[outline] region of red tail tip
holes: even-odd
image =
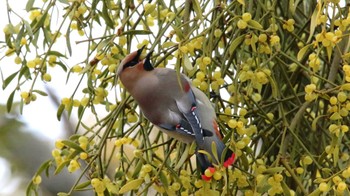
[[[201,175],[202,179],[202,180],[206,181],[210,181],[212,177],[207,177],[207,176],[203,174]]]
[[[227,166],[228,168],[231,164],[232,166],[235,160],[235,155],[236,154],[232,153],[231,157],[228,158],[223,164],[223,166],[227,168]]]

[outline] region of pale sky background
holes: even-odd
[[[56,116],[57,108],[54,107],[48,97],[44,97],[37,95],[38,99],[28,105],[24,105],[23,115],[21,119],[29,126],[30,130],[35,130],[35,135],[42,136],[44,140],[54,140],[61,137],[62,123],[57,120]],[[50,73],[52,76],[52,80],[48,85],[61,97],[70,97],[73,92],[75,87],[74,83],[80,77],[76,76],[71,76],[72,78],[71,82],[67,85],[65,84],[66,74],[60,68],[56,68]],[[78,36],[76,31],[71,34],[73,56],[69,59],[65,60],[68,65],[72,66],[82,61],[84,59],[79,59],[79,51],[87,51],[83,49],[87,46],[83,44],[76,45],[73,40],[82,40],[85,38]],[[6,77],[18,70],[20,65],[15,65],[14,61],[15,55],[5,58],[0,61],[0,66],[5,77]],[[2,0],[0,3],[0,31],[1,29],[0,40],[4,40],[4,35],[2,30],[8,22],[6,5],[6,1]],[[23,17],[29,20],[29,14],[24,11],[26,1],[13,1],[9,0],[12,9]],[[10,85],[4,90],[0,87],[0,104],[5,105],[8,97],[15,87],[14,85]],[[9,163],[0,158],[0,179],[2,179],[9,175],[8,171]],[[0,195],[8,194],[12,190],[16,188],[16,181],[9,185],[7,184],[5,189],[3,182],[0,181]],[[65,53],[62,50],[66,48],[65,42],[64,41],[57,43],[55,48],[59,51]],[[35,83],[36,88],[45,92],[44,83],[39,80]],[[19,22],[18,18],[14,17],[10,19],[14,25]],[[20,101],[20,92],[17,92],[15,96],[15,101]],[[6,49],[0,49],[0,57],[2,57]],[[57,16],[57,13],[51,17],[57,17],[62,16],[62,12]],[[35,5],[37,5],[43,1],[37,0]],[[81,98],[83,96],[77,96],[77,98]],[[86,56],[85,54],[80,56],[82,57]],[[30,82],[27,89],[29,89]],[[76,109],[72,112],[75,113]],[[98,33],[98,30],[94,31]],[[35,51],[33,55],[35,56]]]
[[[53,149],[54,141],[55,139],[62,137],[62,123],[57,120],[56,116],[57,108],[53,106],[51,101],[48,97],[44,97],[37,95],[38,99],[28,105],[24,105],[23,114],[21,120],[25,122],[30,130],[36,135],[47,141],[51,141]],[[78,77],[72,77],[71,85],[65,85],[66,73],[63,72],[61,68],[56,67],[55,70],[48,71],[52,76],[52,81],[46,85],[49,86],[57,92],[55,93],[61,97],[70,97],[74,90],[75,85],[72,85]],[[20,179],[16,178],[9,182],[4,182],[4,179],[8,179],[11,172],[9,171],[10,163],[0,157],[0,196],[5,195],[12,195],[12,191],[17,190],[17,186],[20,182]],[[0,66],[5,78],[19,69],[20,65],[16,65],[14,62],[15,55],[5,58],[0,61]],[[0,36],[0,40],[5,40],[3,30],[4,26],[8,23],[6,0],[0,0],[0,27],[1,31]],[[26,1],[13,1],[9,0],[12,9],[22,17],[29,20],[29,14],[24,11]],[[0,104],[5,105],[9,95],[14,90],[17,79],[13,80],[13,85],[10,85],[4,90],[0,87]],[[78,56],[77,51],[81,51],[85,44],[77,45],[72,41],[73,55]],[[64,40],[55,45],[57,50],[63,53],[66,47]],[[35,88],[46,92],[44,83],[39,80],[35,83]],[[73,57],[65,61],[71,66],[78,63],[80,59]],[[74,37],[78,40],[82,40],[84,38],[78,36],[77,31],[71,34],[72,38]],[[15,26],[20,21],[17,17],[12,17],[11,21]],[[16,92],[14,101],[20,101],[20,92]],[[0,58],[4,55],[6,49],[0,49]],[[30,81],[25,87],[24,85],[23,90],[28,90],[31,83]],[[34,6],[38,6],[43,1],[37,0]],[[35,57],[35,50],[32,55]],[[2,79],[0,82],[2,87]]]

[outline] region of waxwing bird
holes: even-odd
[[[120,64],[117,71],[117,75],[126,89],[138,104],[141,110],[147,119],[171,137],[186,143],[196,142],[198,150],[203,150],[209,153],[213,157],[212,143],[215,143],[219,160],[224,152],[226,152],[224,166],[227,167],[234,163],[234,153],[229,149],[225,150],[226,146],[222,141],[216,120],[216,115],[211,103],[204,93],[192,85],[189,79],[184,74],[178,74],[175,70],[167,68],[154,68],[150,61],[152,51],[143,60],[139,59],[144,48],[131,53],[124,58]],[[202,171],[212,166],[212,163],[219,164],[214,158],[210,160],[205,154],[196,152],[197,160]]]

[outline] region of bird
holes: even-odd
[[[218,125],[216,121],[216,114],[212,105],[207,96],[200,90],[193,85],[188,77],[181,73],[179,74],[176,70],[168,68],[154,68],[151,62],[151,58],[153,51],[149,52],[144,59],[140,59],[145,46],[127,55],[120,63],[117,69],[116,74],[125,88],[138,104],[142,112],[147,119],[162,131],[171,137],[186,144],[196,142],[197,146],[196,155],[202,175],[203,179],[210,180],[203,174],[207,168],[213,168],[213,164],[220,164],[214,158],[210,158],[199,150],[205,151],[213,157],[214,155],[211,143],[215,143],[218,157],[220,160],[223,153],[226,151],[223,166],[227,167],[233,164],[235,160],[235,154],[223,143],[221,134],[218,129]]]

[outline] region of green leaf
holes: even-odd
[[[330,46],[326,47],[326,48],[328,60],[329,63],[331,60],[333,49],[333,47],[331,46]]]
[[[296,7],[295,4],[294,0],[289,0],[289,10],[292,16],[294,15]]]
[[[217,147],[215,142],[214,141],[211,143],[211,147],[212,153],[217,163],[218,162],[219,162],[220,159],[219,158],[217,152]]]
[[[197,18],[202,21],[203,21],[203,18],[202,9],[199,2],[197,1],[199,0],[192,0],[193,9],[196,14],[196,18]]]
[[[124,32],[123,31],[122,35],[139,35],[152,34],[152,32],[147,30],[129,30]]]
[[[319,5],[318,3],[311,17],[310,30],[309,36],[307,42],[308,43],[310,42],[314,34],[314,32],[316,28],[317,24],[317,18],[319,11],[320,8],[319,7],[318,9]]]
[[[320,115],[316,117],[312,122],[312,127],[311,125],[312,131],[316,131],[317,127],[317,121],[321,118],[327,116],[325,115]]]
[[[82,190],[91,184],[91,181],[87,181],[82,183],[81,183],[74,187],[74,191],[75,190],[77,191]]]
[[[236,49],[240,44],[241,46],[241,44],[245,38],[246,35],[244,34],[238,37],[234,40],[231,42],[229,49],[229,53],[232,54]]]
[[[16,38],[15,43],[15,48],[20,48],[20,44],[23,37],[24,36],[25,26],[22,26],[22,27],[19,32]]]
[[[34,38],[32,40],[32,44],[36,47],[38,47],[37,44],[40,33],[40,31],[36,31],[35,35],[34,33]]]
[[[144,181],[144,179],[134,179],[136,180],[132,180],[127,183],[122,187],[121,188],[119,191],[119,194],[123,194],[132,190],[134,190],[139,189],[141,185]]]
[[[318,187],[317,189],[310,193],[308,196],[317,196],[321,195],[321,192]]]
[[[35,175],[40,175],[43,171],[48,169],[51,165],[52,164],[52,160],[49,160],[41,164],[37,171]]]
[[[248,23],[250,26],[255,28],[259,30],[263,30],[263,26],[258,22],[254,20],[250,20],[249,22],[248,20]]]
[[[57,51],[56,51],[51,50],[47,52],[47,55],[54,55],[54,56],[67,58],[66,55],[63,54]]]
[[[162,47],[163,49],[171,47],[177,45],[177,43],[170,41],[166,42],[165,41],[162,45]]]
[[[14,73],[7,77],[3,82],[2,88],[5,89],[15,77],[19,72],[18,71]]]
[[[72,54],[72,50],[70,40],[70,28],[71,27],[67,28],[66,37],[66,44],[68,51],[68,52],[71,57]]]
[[[150,14],[155,10],[156,6],[156,4],[150,4],[149,10],[148,8],[144,13],[145,17],[146,16]]]
[[[56,194],[58,195],[56,196],[70,196],[68,193],[60,192]]]
[[[188,159],[189,153],[190,145],[186,145],[184,153],[183,151],[181,157],[179,160],[176,165],[174,169],[177,170],[181,168],[182,165],[183,167],[183,163]]]
[[[73,142],[69,140],[63,140],[62,143],[69,147],[74,149],[78,151],[79,152],[84,152],[84,151],[78,144]]]
[[[104,17],[105,23],[106,25],[113,29],[114,29],[114,23],[110,17],[108,11],[109,10],[107,6],[108,3],[110,3],[105,0],[103,0],[102,15],[103,19]]]
[[[31,27],[29,23],[27,22],[29,21],[23,20],[22,21],[24,24],[26,28],[27,32],[27,33],[31,38],[33,36],[33,32]]]
[[[7,105],[6,103],[7,108],[7,112],[10,112],[12,107],[14,95],[16,90],[14,90],[10,95],[7,101]]]
[[[193,76],[193,74],[198,70],[192,69],[195,67],[193,67],[191,62],[187,54],[183,54],[182,58],[183,60],[183,66],[185,70],[188,74],[189,77]]]
[[[64,72],[67,72],[68,68],[67,70],[67,66],[60,61],[58,61],[54,63],[58,65],[63,69]]]
[[[11,39],[11,34],[5,34],[5,40],[6,44],[9,48],[13,48],[12,42]]]
[[[167,178],[163,171],[160,171],[159,176],[160,181],[162,184],[163,187],[167,189],[169,185],[168,179]]]
[[[41,27],[44,26],[44,23],[48,14],[49,13],[45,12],[38,22],[37,22],[35,26],[37,27]],[[45,32],[43,33],[47,32],[47,30],[42,30]]]
[[[70,162],[70,160],[66,160],[62,162],[56,169],[54,173],[54,175],[56,175],[60,173],[64,167],[68,165]]]
[[[58,120],[60,121],[61,119],[62,114],[65,108],[65,105],[61,104],[60,105],[57,111],[57,115],[56,115]]]
[[[312,44],[309,44],[300,49],[297,55],[297,60],[300,61],[302,60],[305,54],[308,50],[311,45]]]
[[[28,13],[32,8],[34,3],[34,0],[28,0],[26,6],[26,8],[25,8]]]
[[[105,47],[110,43],[110,39],[105,39],[103,40],[97,45],[96,50],[99,51],[103,49]]]
[[[33,90],[31,91],[39,94],[43,96],[47,96],[49,95],[45,92],[38,90]]]
[[[283,191],[284,194],[282,195],[287,196],[291,196],[289,187],[287,185],[285,182],[286,181],[281,181],[281,184]]]

